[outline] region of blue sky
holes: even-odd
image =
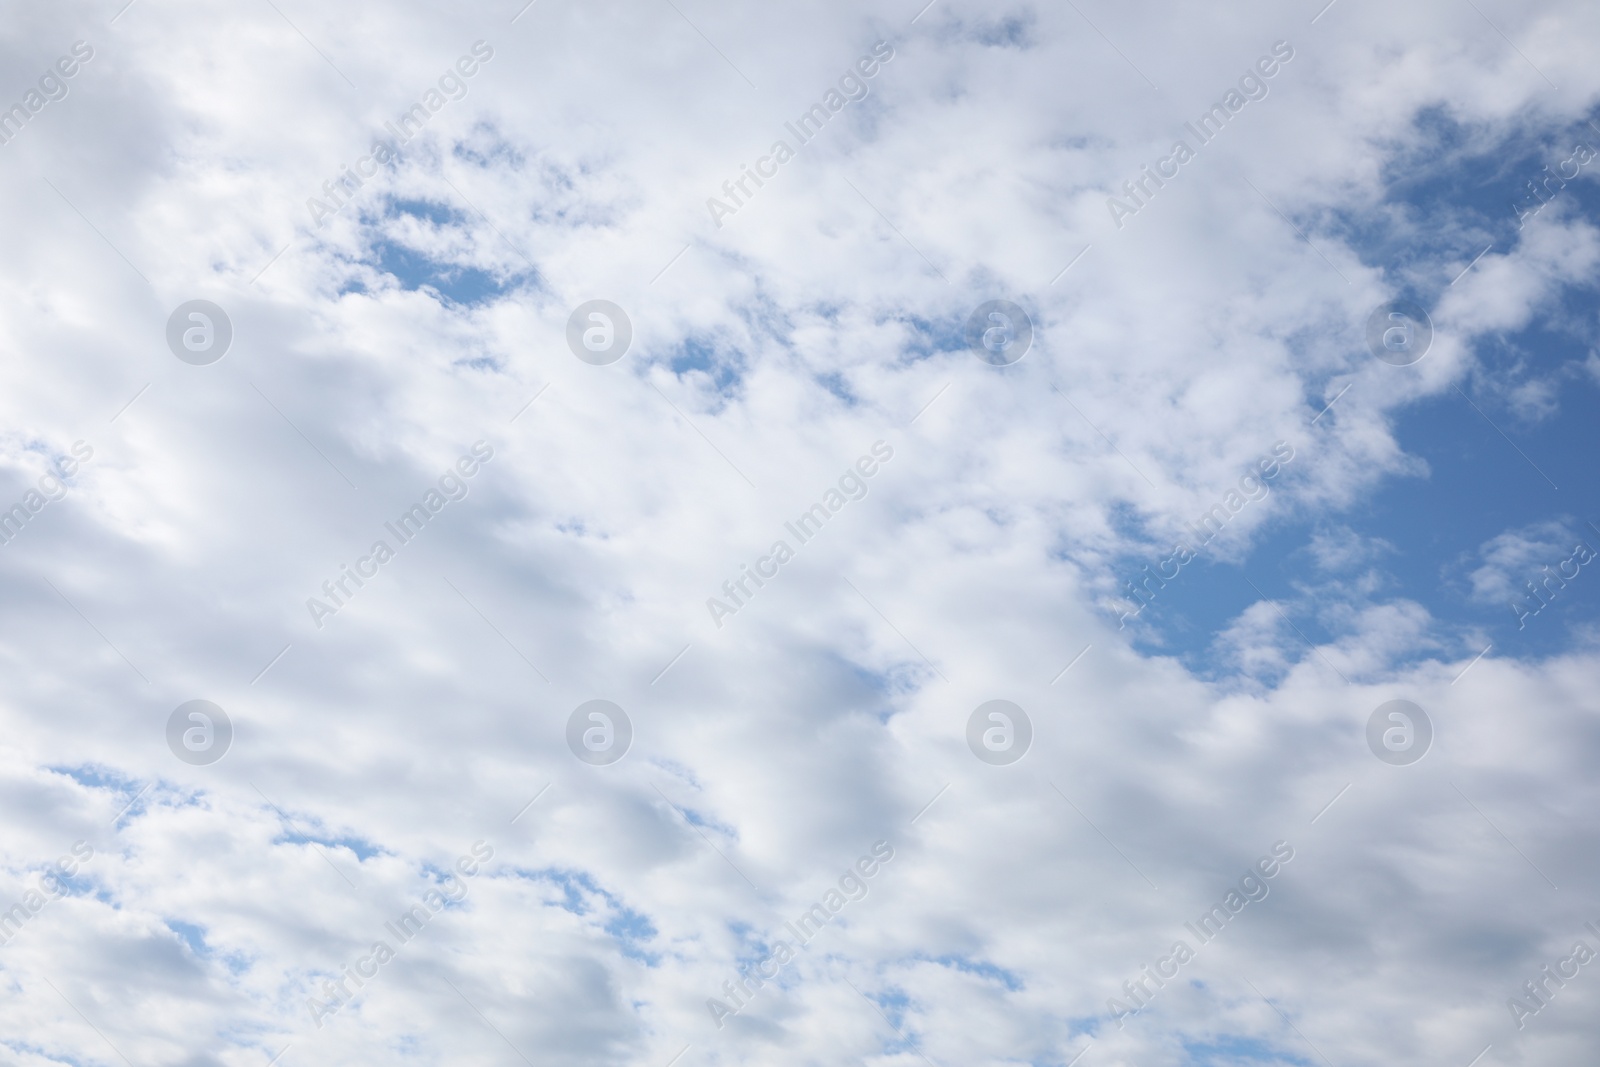
[[[1228,668],[1209,663],[1213,638],[1260,596],[1250,583],[1287,606],[1296,625],[1318,644],[1340,636],[1315,609],[1316,594],[1337,577],[1320,568],[1311,546],[1317,535],[1359,539],[1367,548],[1338,578],[1371,569],[1379,583],[1368,595],[1373,602],[1406,599],[1426,607],[1439,637],[1451,648],[1481,631],[1500,655],[1546,657],[1588,642],[1600,610],[1600,586],[1585,569],[1533,616],[1519,617],[1502,598],[1488,601],[1474,596],[1470,574],[1484,564],[1483,547],[1499,535],[1551,523],[1569,531],[1562,548],[1531,559],[1512,576],[1517,588],[1570,557],[1577,539],[1600,550],[1600,472],[1592,460],[1600,446],[1600,424],[1593,415],[1600,391],[1594,323],[1600,297],[1592,283],[1556,289],[1526,328],[1476,337],[1469,374],[1449,388],[1388,410],[1399,447],[1425,465],[1414,473],[1387,476],[1346,507],[1309,514],[1272,502],[1274,513],[1241,564],[1203,558],[1185,569],[1143,616],[1142,648],[1179,655],[1194,669],[1221,674]],[[1488,236],[1462,256],[1506,254],[1521,237],[1511,203],[1529,196],[1522,184],[1572,155],[1572,144],[1600,141],[1584,123],[1518,135],[1486,148],[1442,115],[1428,114],[1416,120],[1426,145],[1389,169],[1385,200],[1361,215],[1349,215],[1338,228],[1361,237],[1357,250],[1401,279],[1469,234]],[[1550,209],[1592,218],[1600,207],[1600,189],[1587,172],[1552,196]],[[1337,422],[1342,407],[1363,403],[1365,391],[1413,370],[1384,367],[1376,378],[1357,385],[1322,418]],[[1395,291],[1432,307],[1435,293],[1401,283]],[[1131,575],[1148,560],[1129,558],[1121,568]]]

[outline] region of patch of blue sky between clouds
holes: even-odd
[[[205,931],[202,927],[181,920],[167,919],[165,924],[190,950],[197,957],[203,959],[209,958],[213,953],[205,940]]]
[[[94,881],[89,870],[85,867],[69,876],[62,873],[59,867],[46,863],[36,868],[41,875],[49,871],[53,876],[53,885],[57,887],[58,895],[62,897],[83,897],[105,901],[111,899]]]
[[[141,790],[136,779],[106,767],[94,765],[73,766],[50,766],[45,769],[53,773],[62,775],[89,789],[101,789],[119,793],[125,792],[130,798]]]
[[[1294,1054],[1278,1048],[1258,1039],[1235,1036],[1220,1036],[1204,1039],[1183,1039],[1183,1048],[1186,1058],[1184,1062],[1192,1067],[1237,1067],[1240,1063],[1265,1066],[1290,1063],[1296,1067],[1310,1067],[1316,1061],[1306,1056]]]
[[[1023,982],[1013,973],[987,961],[974,961],[962,955],[948,954],[936,957],[918,955],[913,958],[1000,984],[1009,992],[1019,992],[1023,987]]]
[[[602,928],[617,944],[623,955],[652,968],[660,966],[660,954],[646,951],[642,946],[656,937],[657,930],[647,917],[624,907],[619,909],[615,915],[606,921]]]
[[[704,815],[692,808],[682,805],[677,805],[678,810],[690,825],[697,828],[713,830],[736,841],[738,836],[736,828],[726,823]]]
[[[842,374],[836,371],[823,374],[814,375],[813,380],[828,392],[843,403],[846,408],[854,408],[859,405],[860,400],[849,387],[848,382]]]
[[[903,362],[914,362],[943,354],[967,351],[968,347],[964,332],[965,320],[958,317],[932,320],[919,316],[908,316],[903,320],[908,328],[908,335],[898,354]]]
[[[86,764],[77,766],[52,765],[44,768],[52,773],[61,775],[88,789],[111,793],[108,803],[114,803],[119,814],[117,820],[119,826],[126,821],[144,815],[154,801],[166,807],[174,808],[207,806],[201,791],[184,791],[170,782],[161,781],[141,785],[138,780],[121,774],[100,765]]]
[[[471,307],[489,303],[512,288],[512,283],[499,281],[490,273],[479,268],[437,260],[397,242],[384,239],[373,242],[374,261],[370,265],[394,277],[406,291],[429,289],[450,303]]]
[[[1600,421],[1593,416],[1600,402],[1600,289],[1582,284],[1552,294],[1523,330],[1473,338],[1471,370],[1456,383],[1395,411],[1394,433],[1404,452],[1425,462],[1427,473],[1391,475],[1347,509],[1311,515],[1289,513],[1276,490],[1263,504],[1277,512],[1256,532],[1251,554],[1239,565],[1201,556],[1165,585],[1140,617],[1134,644],[1144,652],[1175,654],[1191,669],[1213,678],[1231,673],[1233,665],[1220,661],[1215,639],[1264,593],[1277,601],[1306,639],[1321,644],[1342,637],[1362,608],[1411,600],[1432,615],[1432,641],[1422,641],[1397,663],[1475,655],[1469,640],[1493,641],[1497,654],[1539,658],[1567,650],[1600,623],[1600,567],[1583,569],[1533,617],[1521,617],[1509,604],[1474,595],[1471,573],[1483,566],[1486,547],[1499,536],[1557,523],[1599,551],[1600,483]],[[1415,127],[1429,152],[1410,151],[1386,171],[1389,199],[1366,214],[1342,218],[1335,229],[1369,263],[1390,265],[1396,293],[1407,293],[1430,309],[1452,280],[1439,264],[1463,266],[1493,242],[1492,256],[1514,251],[1520,233],[1514,204],[1527,199],[1527,182],[1554,170],[1579,141],[1600,148],[1600,135],[1583,123],[1527,132],[1489,146],[1439,112],[1420,116]],[[1560,189],[1545,209],[1587,219],[1600,218],[1599,159]],[[1366,547],[1360,558],[1335,567],[1315,546],[1334,536]],[[1127,558],[1115,565],[1118,582],[1134,579],[1153,559]],[[1535,564],[1515,584],[1540,580],[1542,562],[1554,568],[1570,555],[1571,547]],[[1295,660],[1311,653],[1291,630]],[[1360,403],[1359,384],[1340,404]]]
[[[735,354],[719,350],[711,338],[690,336],[667,355],[668,364],[672,372],[679,377],[698,374],[708,381],[714,391],[725,399],[734,398],[744,378],[744,361]]]
[[[406,215],[428,221],[440,227],[461,224],[468,220],[464,212],[444,203],[418,199],[396,198],[389,202],[389,213],[391,217],[395,215]]]
[[[905,1015],[911,1007],[911,999],[901,987],[891,987],[866,995],[879,1006],[897,1029],[901,1029],[905,1021]]]
[[[1189,668],[1209,677],[1227,673],[1229,666],[1215,663],[1213,640],[1263,594],[1274,599],[1308,640],[1322,645],[1345,635],[1339,621],[1369,605],[1412,600],[1432,615],[1440,645],[1416,649],[1398,662],[1476,654],[1453,638],[1482,632],[1501,655],[1541,657],[1564,651],[1600,619],[1600,575],[1585,567],[1535,617],[1521,618],[1509,604],[1473,596],[1471,574],[1484,564],[1484,547],[1499,535],[1547,522],[1559,522],[1600,551],[1600,536],[1586,522],[1600,523],[1600,475],[1589,458],[1600,454],[1600,427],[1592,417],[1600,395],[1595,381],[1574,381],[1559,413],[1531,428],[1517,424],[1507,411],[1473,398],[1561,489],[1558,493],[1487,421],[1453,390],[1424,399],[1403,412],[1395,433],[1404,451],[1427,462],[1427,474],[1391,476],[1347,510],[1275,523],[1270,517],[1243,563],[1219,562],[1202,554],[1162,588],[1140,616],[1135,643],[1143,652],[1177,654]],[[1343,563],[1333,561],[1315,545],[1332,537],[1355,542]],[[1124,559],[1117,576],[1132,580],[1151,559]],[[1541,579],[1541,564],[1531,564],[1516,584]],[[1569,548],[1541,562],[1556,567],[1571,554]],[[1351,595],[1350,585],[1365,579],[1360,600]],[[1268,508],[1286,504],[1275,491],[1266,501]]]
[[[284,844],[298,845],[313,844],[329,849],[346,849],[355,855],[362,862],[388,853],[382,847],[357,837],[306,834],[296,831],[285,831],[272,839],[271,844],[275,845]]]
[[[488,269],[483,266],[442,256],[429,249],[469,245],[476,241],[499,240],[496,235],[479,233],[482,221],[460,209],[440,202],[416,199],[393,199],[386,203],[383,215],[363,218],[374,234],[362,265],[394,279],[403,291],[429,291],[447,304],[470,308],[489,304],[536,281],[532,267],[507,273]],[[339,294],[369,292],[369,282],[355,275],[343,284]]]
[[[619,897],[605,889],[588,872],[555,868],[532,870],[517,868],[512,872],[515,877],[560,889],[560,896],[546,903],[584,918],[601,917],[600,927],[616,944],[621,955],[653,968],[660,965],[660,956],[644,947],[658,935],[657,929],[647,916],[628,907]]]
[[[1380,204],[1334,210],[1329,232],[1347,242],[1367,264],[1385,268],[1392,285],[1422,299],[1424,306],[1453,280],[1452,264],[1463,265],[1491,244],[1502,255],[1515,245],[1521,229],[1513,205],[1528,198],[1527,182],[1546,177],[1545,166],[1554,171],[1579,142],[1600,148],[1600,133],[1583,121],[1536,128],[1530,125],[1490,144],[1481,131],[1464,126],[1443,109],[1431,108],[1416,116],[1405,144],[1395,146],[1382,171],[1385,194]],[[1590,216],[1599,192],[1594,179],[1600,160],[1579,169],[1579,174],[1555,198],[1576,198]]]

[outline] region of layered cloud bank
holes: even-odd
[[[1595,759],[1600,757],[1599,477],[1591,469],[1600,363],[1597,10],[1581,3],[1183,7],[936,3],[752,7],[707,4],[216,5],[122,1],[20,9],[0,30],[13,114],[0,164],[9,211],[0,326],[4,454],[0,730],[0,1047],[19,1064],[623,1063],[669,1067],[757,1063],[1588,1065],[1597,1055]],[[982,707],[1008,709],[975,748],[968,721]]]

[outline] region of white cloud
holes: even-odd
[[[1467,8],[1225,10],[878,5],[787,8],[553,3],[337,10],[286,2],[239,10],[140,1],[122,12],[72,6],[19,12],[0,35],[13,95],[74,39],[93,41],[97,57],[0,157],[7,204],[0,500],[17,500],[79,438],[96,454],[4,555],[1,905],[79,839],[96,850],[77,882],[0,949],[2,1042],[18,1064],[318,1062],[608,1062],[887,1061],[1171,1064],[1234,1057],[1467,1063],[1486,1043],[1514,1062],[1589,1063],[1594,990],[1579,979],[1519,1034],[1503,1002],[1581,931],[1590,865],[1595,647],[1534,663],[1474,654],[1425,611],[1356,573],[1388,550],[1340,516],[1386,479],[1428,474],[1392,433],[1406,405],[1461,380],[1489,337],[1526,326],[1592,274],[1599,244],[1575,205],[1545,212],[1447,288],[1479,248],[1473,222],[1439,234],[1384,198],[1413,166],[1418,115],[1445,106],[1478,148],[1580,116],[1595,96],[1595,11],[1566,2],[1485,11],[1517,49]],[[1312,558],[1340,577],[1279,605],[1251,604],[1218,635],[1207,676],[1132,649],[1098,605],[1121,560],[1150,558],[1281,439],[1297,451],[1271,495],[1230,523],[1229,560],[1278,520],[1325,522]],[[897,858],[752,1008],[719,1032],[704,1001],[880,838]],[[1105,1002],[1279,839],[1297,850],[1273,888],[1123,1031]],[[1104,199],[1280,38],[1297,51],[1271,87],[1121,231]],[[703,602],[879,438],[896,454],[856,501],[720,631]],[[480,38],[496,56],[346,211],[312,231],[304,202]],[[880,39],[896,54],[854,102],[719,231],[703,202]],[[304,603],[480,438],[496,459],[320,631]],[[306,1002],[479,839],[495,858],[321,1030]],[[1375,363],[1361,333],[1370,309],[1410,284],[1436,294],[1434,351],[1413,369]],[[979,363],[959,340],[966,315],[997,296],[1023,303],[1037,326],[1033,352],[1005,370]],[[1376,762],[1363,735],[1372,708],[1401,696],[1429,710],[1436,749],[1409,769]],[[1028,709],[1035,747],[1013,767],[980,765],[962,740],[970,709],[1000,696]],[[629,710],[635,748],[609,768],[581,765],[565,747],[567,714],[597,696]],[[171,309],[200,296],[228,309],[234,347],[209,368],[178,363],[162,336]],[[200,696],[228,709],[234,748],[209,768],[174,760],[162,733],[173,707]],[[567,315],[593,297],[620,303],[635,327],[626,359],[596,368],[566,351]],[[448,271],[479,270],[502,295],[446,301],[381,269],[382,241]],[[1498,597],[1558,532],[1533,525],[1487,543],[1473,595]],[[1424,252],[1380,263],[1352,219],[1427,238]],[[1530,412],[1550,400],[1531,379],[1513,385]]]
[[[1585,540],[1570,522],[1546,522],[1500,534],[1481,545],[1479,552],[1482,563],[1468,574],[1472,597],[1484,603],[1510,601],[1526,595],[1526,583],[1537,583],[1546,576],[1546,567],[1555,572]]]

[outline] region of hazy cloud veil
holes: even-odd
[[[0,1061],[20,1067],[309,1067],[328,1064],[910,1065],[1590,1067],[1600,1055],[1600,580],[1599,7],[1573,0],[1208,5],[949,1],[736,5],[705,0],[467,0],[462,4],[98,0],[11,6],[0,23],[0,375]]]

